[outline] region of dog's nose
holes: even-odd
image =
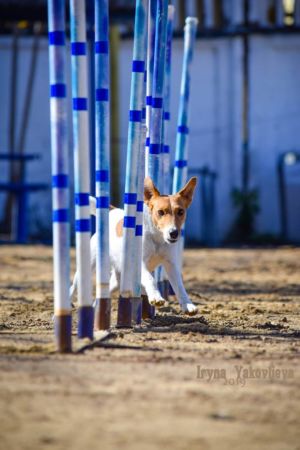
[[[178,230],[176,229],[174,229],[170,231],[169,234],[171,239],[177,239],[178,237]]]

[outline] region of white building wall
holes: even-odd
[[[219,239],[223,239],[229,231],[234,216],[230,194],[233,187],[240,187],[241,175],[241,125],[242,49],[240,38],[225,39],[197,40],[192,75],[190,114],[190,166],[195,168],[207,165],[218,173],[217,188],[217,231]],[[278,155],[286,150],[299,148],[300,136],[300,92],[297,74],[300,68],[300,36],[269,36],[251,38],[250,124],[251,185],[260,191],[261,210],[257,222],[258,232],[279,233],[279,218],[276,176],[276,163]],[[47,40],[43,39],[39,56],[36,81],[25,151],[41,154],[41,160],[28,164],[28,180],[50,182],[50,149],[48,81],[48,53]],[[132,50],[132,41],[121,41],[119,73],[120,87],[120,149],[123,175],[125,170]],[[1,96],[0,123],[0,152],[7,151],[8,145],[10,69],[11,55],[11,38],[0,38],[0,55],[1,67],[0,76]],[[183,44],[180,40],[175,40],[173,47],[171,114],[171,147],[174,154]],[[43,227],[51,229],[51,193],[32,194],[30,198],[30,223],[32,233]],[[30,57],[31,39],[21,39],[21,53],[19,65],[19,86],[18,91],[19,107],[23,101]],[[291,191],[294,198],[290,227],[294,238],[300,239],[300,209],[296,199],[298,178],[294,175]],[[199,203],[198,198],[191,208],[188,230],[190,236],[198,240],[201,236]],[[7,175],[4,162],[0,162],[0,177],[4,180]],[[0,215],[3,209],[3,194],[0,198]],[[70,114],[70,156],[72,152],[71,143],[71,118]],[[124,177],[120,182],[123,190]],[[17,117],[19,123],[21,107]]]

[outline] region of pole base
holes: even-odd
[[[63,353],[67,353],[72,352],[72,318],[71,314],[67,315],[60,315],[54,317],[54,328],[57,350],[58,352]]]
[[[170,284],[168,280],[164,280],[164,290],[165,294],[164,297],[168,302],[169,296],[169,286]]]
[[[175,296],[175,293],[170,283],[169,284],[168,295],[171,296]]]
[[[164,284],[164,280],[160,280],[162,281],[158,281],[157,284],[158,290],[159,290],[162,297],[164,298],[164,291],[165,287]]]
[[[93,341],[94,316],[94,310],[93,306],[81,306],[78,310],[78,337],[79,339],[88,338]]]
[[[140,297],[136,298],[132,298],[131,302],[132,304],[132,320],[133,324],[140,325],[142,321],[142,301]]]
[[[167,280],[163,280],[158,282],[158,287],[161,294],[163,298],[167,301],[168,301],[169,293],[169,281]]]
[[[131,298],[125,298],[121,296],[119,297],[118,306],[117,327],[120,328],[131,328],[132,326],[132,307]]]
[[[94,324],[94,329],[97,330],[107,330],[110,328],[111,324],[111,299],[109,298],[99,298],[101,299],[96,299],[95,313]]]
[[[147,295],[142,295],[142,319],[153,319],[155,316],[155,310],[154,306],[150,305]]]

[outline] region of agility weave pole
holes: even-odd
[[[71,303],[69,297],[69,285],[70,269],[69,264],[70,241],[69,234],[70,230],[69,219],[69,173],[68,150],[67,119],[66,85],[65,52],[65,0],[48,0],[49,55],[50,102],[51,139],[52,157],[52,196],[53,238],[54,292],[54,321],[57,350],[61,352],[68,352],[72,351],[71,336]]]
[[[78,279],[77,290],[78,306],[78,337],[93,339],[94,317],[94,312],[92,294],[92,277],[90,261],[90,247],[91,227],[89,197],[90,190],[89,143],[88,100],[87,57],[85,2],[81,0],[70,0],[71,57],[72,89],[73,128],[74,168],[75,208],[76,250],[76,260]]]
[[[162,168],[163,142],[163,127],[164,95],[164,85],[166,61],[167,22],[168,20],[168,0],[157,0],[157,4],[155,30],[154,57],[153,65],[152,94],[150,114],[149,149],[148,151],[147,174],[153,181],[156,186],[160,188],[160,183]],[[149,311],[151,317],[155,316],[155,310],[151,307]],[[159,279],[159,267],[155,272],[155,277],[158,282]],[[146,302],[144,302],[146,308]],[[146,313],[143,315],[146,317]]]
[[[153,69],[152,92],[149,139],[148,170],[148,174],[152,179],[154,184],[158,185],[160,170],[161,151],[162,141],[163,109],[164,81],[165,75],[165,65],[166,45],[167,29],[168,7],[168,0],[157,0],[157,9],[155,33],[155,44]]]
[[[109,288],[110,271],[109,248],[109,196],[110,192],[109,173],[110,149],[110,116],[109,87],[110,83],[109,52],[108,11],[108,0],[95,0],[95,89],[95,112],[96,152],[96,225],[97,243],[96,266],[96,299],[95,322],[95,329],[104,330],[110,328],[111,308],[111,302]]]
[[[170,101],[171,79],[171,64],[172,48],[173,26],[174,15],[175,9],[173,5],[169,5],[168,8],[167,35],[166,60],[165,67],[164,95],[163,130],[163,140],[161,160],[161,184],[159,187],[161,193],[165,195],[169,195],[170,185],[170,140],[169,133],[170,111]],[[169,287],[168,279],[165,270],[161,266],[158,271],[158,286],[163,298],[168,299]]]
[[[147,46],[146,76],[146,124],[147,130],[145,148],[145,174],[148,175],[149,148],[150,144],[150,125],[151,117],[152,95],[153,74],[154,60],[155,36],[156,19],[157,9],[157,0],[149,0],[148,7],[148,20],[147,31],[148,35]]]
[[[120,295],[118,305],[118,310],[117,327],[131,327],[132,323],[132,301],[136,301],[135,293],[136,293],[141,282],[140,276],[134,271],[135,267],[135,259],[142,260],[142,254],[137,237],[142,231],[140,227],[136,228],[136,214],[139,182],[139,156],[141,148],[140,141],[142,129],[142,118],[144,102],[144,78],[146,54],[146,47],[145,47],[147,28],[147,0],[136,0],[134,40],[132,70],[130,104],[127,151],[126,173],[124,201],[123,245],[121,268]]]
[[[189,123],[189,109],[190,87],[190,71],[193,58],[193,53],[195,42],[197,27],[198,23],[198,19],[193,17],[188,17],[185,22],[184,35],[184,47],[182,73],[181,82],[179,107],[176,140],[175,161],[172,192],[174,194],[184,187],[185,183],[187,182],[188,166],[188,145]],[[182,232],[180,244],[180,248],[178,256],[182,262],[182,254],[184,243],[184,228],[182,228]]]
[[[150,136],[151,119],[152,99],[153,76],[155,44],[156,26],[157,6],[158,0],[149,0],[148,7],[148,18],[147,31],[148,35],[147,46],[147,55],[145,79],[146,83],[146,130],[145,153],[145,175],[149,175],[149,158]],[[155,315],[155,308],[149,304],[147,295],[142,295],[142,318],[145,319],[153,318]]]

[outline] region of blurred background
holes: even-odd
[[[176,128],[183,48],[183,31],[185,16],[198,16],[199,25],[191,77],[189,163],[190,174],[199,176],[199,187],[190,210],[186,231],[188,245],[212,246],[243,243],[260,244],[300,243],[300,91],[299,84],[300,62],[300,0],[173,0],[176,9],[172,60],[170,140],[173,159],[176,139]],[[51,242],[51,148],[50,144],[47,9],[47,0],[0,0],[0,237],[0,241],[25,242],[34,241]],[[124,186],[135,1],[110,0],[111,64],[111,127],[112,203],[121,206]],[[88,9],[90,92],[93,93],[93,11]],[[70,168],[73,174],[72,147],[71,99],[69,90],[69,134]],[[93,102],[90,102],[91,164],[94,165],[93,121]],[[70,87],[70,58],[68,58],[68,81]],[[93,2],[86,2],[91,9]],[[94,193],[94,182],[90,190]]]

